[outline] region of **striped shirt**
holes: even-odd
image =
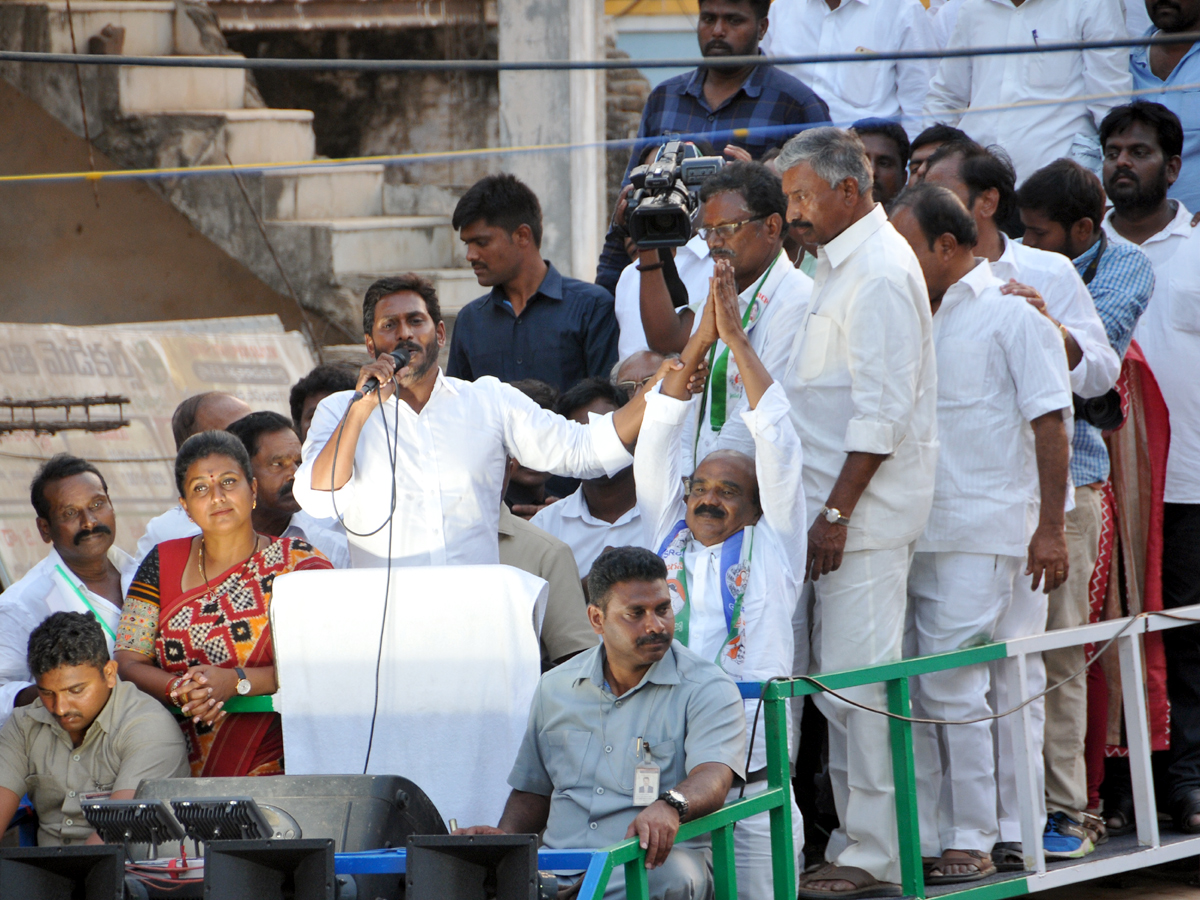
[[[1094,276],[1087,286],[1112,348],[1123,359],[1138,321],[1147,306],[1154,289],[1155,280],[1153,267],[1146,255],[1132,245],[1109,241],[1096,267]],[[1076,419],[1070,468],[1073,483],[1077,486],[1106,481],[1110,471],[1109,456],[1099,429],[1081,420]],[[1098,242],[1073,262],[1081,277],[1095,259],[1100,246]]]

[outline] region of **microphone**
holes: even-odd
[[[389,355],[393,358],[396,372],[408,365],[410,361],[411,355],[410,351],[406,348],[402,347],[396,347]],[[356,392],[356,400],[372,393],[378,390],[380,386],[379,379],[372,377],[365,383],[361,392]]]

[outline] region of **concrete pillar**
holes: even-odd
[[[513,153],[505,157],[504,168],[529,184],[541,200],[544,221],[543,256],[569,276],[591,281],[605,234],[605,155],[597,144],[605,136],[604,71],[581,71],[502,71],[499,78],[500,104],[500,142],[503,147],[571,145],[580,149]],[[603,0],[498,0],[500,60],[587,60],[603,58],[601,21]]]

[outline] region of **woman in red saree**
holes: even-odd
[[[176,459],[176,480],[184,509],[201,530],[201,536],[162,542],[143,561],[128,592],[114,649],[121,677],[186,715],[182,722],[193,776],[234,776],[283,774],[282,726],[277,713],[241,713],[229,717],[222,708],[229,697],[273,694],[277,688],[268,612],[274,578],[292,571],[333,567],[321,553],[301,540],[263,536],[254,531],[251,516],[257,491],[248,456],[239,439],[225,432],[204,432],[186,440]]]

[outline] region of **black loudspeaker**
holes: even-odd
[[[203,895],[206,900],[335,900],[334,844],[331,839],[295,840],[215,841],[206,845]]]
[[[123,847],[113,845],[86,845],[27,848],[12,848],[0,850],[0,899],[10,900],[123,900],[125,873]]]
[[[407,842],[406,867],[406,900],[539,900],[541,886],[537,861],[538,837],[532,834],[510,835],[441,835],[411,836]]]

